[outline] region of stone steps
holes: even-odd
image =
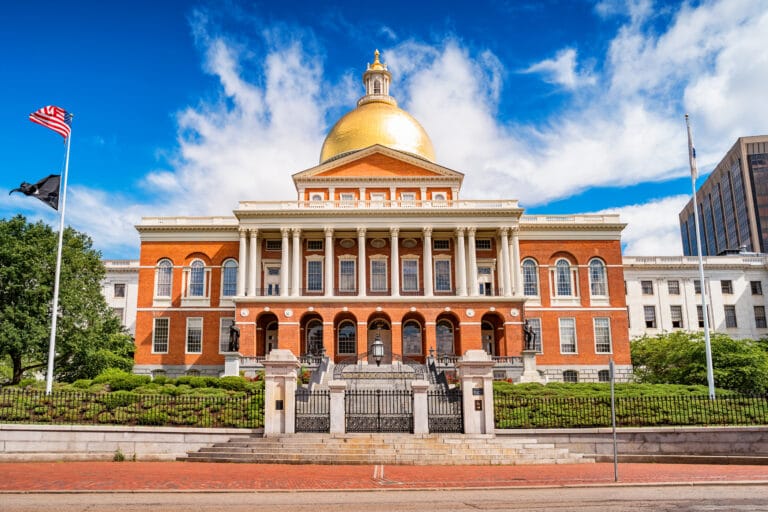
[[[423,435],[395,434],[302,434],[260,438],[237,438],[192,452],[180,459],[192,462],[235,462],[289,464],[397,464],[412,465],[462,465],[560,463],[594,462],[594,458],[585,457],[547,443],[539,443],[535,438],[496,438],[490,435],[478,436],[450,434],[427,434]]]

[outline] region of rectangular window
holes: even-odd
[[[448,239],[434,239],[433,242],[433,250],[450,250],[450,240]]]
[[[121,324],[124,320],[124,308],[120,308],[114,307],[116,308],[112,308],[112,310],[114,314],[121,322]]]
[[[435,284],[435,291],[447,292],[451,291],[451,264],[450,260],[444,259],[439,260],[435,260],[434,264]]]
[[[220,322],[219,353],[229,352],[230,327],[235,324],[235,318],[222,318]]]
[[[169,335],[169,318],[154,318],[153,337],[153,344],[152,353],[168,353]]]
[[[322,251],[323,249],[323,240],[307,240],[307,250],[310,251]]]
[[[594,326],[595,348],[596,353],[610,353],[612,350],[611,343],[610,318],[594,318]]]
[[[384,259],[371,259],[371,291],[387,291],[387,261]]]
[[[698,327],[703,329],[704,325],[704,319],[703,310],[701,304],[695,307],[697,307],[697,315]]]
[[[354,205],[354,200],[355,198],[353,193],[341,193],[339,197],[340,197],[339,205],[342,207],[353,207]]]
[[[644,312],[645,324],[646,328],[656,328],[656,319],[655,306],[644,306]]]
[[[202,353],[202,332],[203,318],[188,318],[187,321],[186,346],[186,353]]]
[[[528,323],[531,328],[535,334],[534,347],[537,353],[542,353],[542,349],[543,345],[542,340],[541,318],[527,318]]]
[[[682,328],[684,327],[683,323],[682,306],[678,305],[670,305],[670,314],[672,326],[674,328]]]
[[[725,305],[724,308],[725,320],[726,328],[736,328],[737,326],[736,310],[734,305]]]
[[[125,297],[125,283],[115,283],[114,286],[114,297],[119,298]]]
[[[766,320],[766,314],[764,306],[754,306],[754,313],[756,328],[764,328],[768,327]]]
[[[677,280],[671,280],[667,282],[668,286],[668,293],[671,295],[680,295],[680,290],[679,281]]]
[[[269,251],[281,251],[282,249],[282,240],[266,240],[266,250]]]
[[[403,206],[412,206],[415,204],[416,198],[416,194],[413,192],[403,192],[400,196],[401,202]]]
[[[356,289],[356,282],[355,278],[356,270],[356,264],[355,260],[345,259],[339,261],[339,290],[342,292],[354,292]]]
[[[491,250],[491,239],[476,239],[475,242],[475,246],[476,250]]]
[[[307,260],[307,290],[311,292],[318,292],[323,290],[323,260]]]
[[[732,294],[733,292],[733,288],[732,281],[730,280],[721,280],[721,290],[723,294]]]
[[[701,284],[700,280],[694,280],[694,289],[696,294],[701,294]]]
[[[645,295],[652,295],[654,294],[653,289],[653,285],[652,281],[648,280],[641,281],[642,294]]]
[[[560,349],[561,353],[566,354],[572,354],[576,353],[576,339],[575,318],[559,318]]]
[[[418,260],[414,259],[402,259],[402,290],[405,292],[417,292],[419,288],[418,275]]]
[[[751,291],[752,295],[762,295],[762,286],[761,281],[751,281],[750,283]]]

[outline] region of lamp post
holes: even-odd
[[[377,367],[381,365],[380,364],[384,355],[384,345],[381,339],[380,332],[380,326],[377,332],[374,341],[371,347],[371,352],[374,359],[376,361]]]

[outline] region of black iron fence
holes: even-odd
[[[462,390],[458,388],[452,388],[447,390],[441,389],[427,391],[428,418],[429,432],[434,433],[459,433],[463,432],[463,421]]]
[[[413,393],[409,390],[364,390],[347,390],[345,394],[345,416],[347,432],[413,432]]]
[[[315,390],[311,391],[307,388],[299,387],[296,391],[295,396],[296,400],[295,405],[295,420],[296,432],[319,432],[324,433],[330,431],[330,392],[327,390]]]
[[[768,425],[768,396],[724,396],[711,400],[706,396],[649,396],[645,397],[616,397],[616,422],[619,427],[733,425]],[[496,428],[579,428],[611,426],[611,406],[610,397],[550,398],[508,396],[496,394],[494,398]]]
[[[197,396],[187,395],[145,395],[127,391],[119,391],[111,393],[100,393],[54,392],[48,395],[41,391],[32,391],[8,388],[0,390],[0,422],[12,423],[78,424],[176,426],[218,428],[224,427],[243,428],[259,428],[264,426],[264,400],[263,391],[253,394]]]

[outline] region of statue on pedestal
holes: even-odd
[[[229,352],[239,352],[239,347],[240,329],[236,325],[232,324],[229,330]]]
[[[534,330],[530,325],[526,319],[523,326],[524,346],[524,350],[536,350],[536,334]]]

